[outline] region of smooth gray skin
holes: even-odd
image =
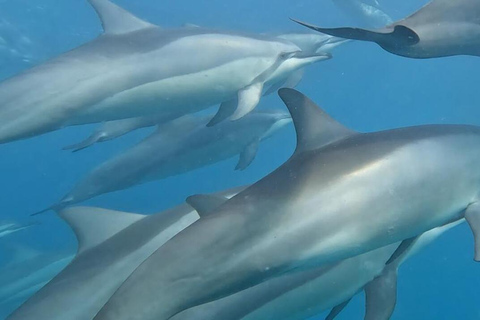
[[[361,27],[380,28],[393,23],[392,18],[388,14],[384,12],[380,4],[375,0],[332,0],[334,4],[340,8],[343,11],[350,17],[354,19]]]
[[[275,320],[279,319],[290,320],[301,320],[308,319],[317,315],[324,311],[335,307],[350,299],[361,291],[384,271],[386,263],[401,243],[396,243],[340,262],[331,266],[324,266],[317,269],[280,276],[228,297],[187,310],[173,317],[172,320],[201,320],[205,319],[214,320]],[[396,263],[396,267],[400,266],[405,260],[428,245],[445,232],[463,221],[459,221],[445,226],[433,229],[421,235],[418,240]],[[379,314],[377,310],[369,310],[370,313]],[[377,305],[381,308],[385,306]]]
[[[188,204],[184,204],[154,215],[142,215],[88,207],[71,207],[58,213],[73,229],[79,241],[79,248],[76,257],[64,270],[10,316],[6,319],[19,319],[79,320],[92,319],[115,291],[137,266],[157,249],[177,233],[199,219],[199,215]],[[218,193],[223,197],[229,198],[245,187],[241,187]]]
[[[156,115],[111,121],[105,122],[86,139],[76,144],[65,147],[64,150],[71,150],[75,152],[89,147],[96,143],[108,141],[119,137],[141,128],[149,127],[161,124],[171,119],[162,114],[160,115]]]
[[[116,292],[95,319],[100,320],[161,320],[168,319],[182,311],[235,293],[283,274],[305,270],[340,261],[390,244],[417,236],[431,229],[461,218],[476,201],[480,187],[480,127],[453,125],[436,125],[412,127],[362,134],[352,131],[338,124],[302,94],[292,89],[280,89],[280,95],[291,112],[297,133],[297,148],[295,154],[281,167],[223,204],[212,214],[196,223],[164,245],[143,263]]]
[[[372,31],[356,28],[323,28],[298,21],[295,21],[311,29],[330,35],[349,39],[375,42],[387,51],[397,55],[412,58],[432,58],[462,55],[480,56],[480,2],[476,0],[433,0],[417,12],[406,18],[389,25],[384,28]]]
[[[107,121],[162,113],[177,117],[204,109],[210,106],[239,97],[238,107],[231,119],[238,119],[252,110],[258,104],[263,86],[283,81],[294,71],[311,63],[331,58],[324,54],[306,55],[293,43],[270,36],[250,35],[199,28],[162,29],[139,19],[107,0],[90,0],[102,20],[105,33],[92,41],[60,56],[0,83],[0,143],[26,138],[55,130],[66,126]]]
[[[194,170],[235,156],[240,154],[240,159],[236,169],[243,170],[253,161],[260,141],[269,137],[292,120],[287,113],[277,111],[253,112],[238,121],[226,121],[214,127],[205,127],[212,116],[198,117],[188,116],[178,119],[171,123],[161,126],[159,130],[132,148],[98,166],[82,180],[58,203],[51,208],[57,210],[102,194],[128,188],[146,182],[162,179]]]

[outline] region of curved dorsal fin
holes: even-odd
[[[122,34],[146,28],[157,27],[135,16],[131,13],[108,0],[88,0],[97,13],[102,23],[105,34]]]
[[[78,250],[78,254],[87,250],[103,242],[134,223],[144,218],[145,215],[129,213],[91,207],[71,207],[58,211],[59,216],[68,223],[75,233],[79,243]]]
[[[292,117],[297,136],[297,142],[296,153],[316,149],[346,137],[358,133],[342,125],[332,118],[323,110],[307,97],[295,89],[284,88],[279,90],[279,95],[287,107]]]

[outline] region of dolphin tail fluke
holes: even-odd
[[[344,28],[323,28],[297,20],[292,19],[293,21],[313,30],[329,35],[347,39],[374,42],[382,46],[388,45],[389,46],[408,46],[416,44],[420,41],[419,36],[411,29],[402,25],[396,25],[392,32],[386,32],[374,31],[358,28],[342,27]]]
[[[77,152],[82,150],[91,146],[99,141],[101,137],[101,133],[95,133],[80,143],[69,145],[63,148],[63,150],[70,150],[73,152]]]

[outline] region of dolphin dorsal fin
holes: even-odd
[[[323,110],[307,97],[298,91],[290,88],[283,88],[278,91],[280,97],[287,107],[292,117],[297,136],[297,142],[296,153],[312,150],[358,133],[342,125],[332,118]]]
[[[71,207],[59,211],[58,213],[61,218],[68,223],[75,233],[79,243],[78,250],[78,254],[83,252],[103,242],[134,223],[144,218],[145,215],[122,212],[98,208],[88,207]]]
[[[197,211],[201,218],[203,218],[209,215],[214,212],[220,206],[229,199],[226,197],[215,195],[195,195],[187,198],[186,201],[189,205]]]
[[[97,13],[102,23],[105,34],[120,34],[127,33],[147,28],[158,27],[145,21],[135,16],[131,13],[108,0],[88,0]]]

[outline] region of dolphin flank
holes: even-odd
[[[297,134],[297,147],[293,156],[275,171],[214,209],[206,218],[200,220],[162,246],[135,270],[98,314],[94,320],[165,320],[185,310],[235,293],[281,275],[319,267],[358,255],[396,242],[403,241],[387,263],[394,261],[413,245],[417,237],[427,231],[465,217],[474,231],[475,239],[475,259],[480,261],[480,232],[478,196],[480,189],[480,127],[464,125],[430,125],[411,127],[361,134],[339,124],[301,93],[291,89],[282,89],[278,92],[291,113]]]

